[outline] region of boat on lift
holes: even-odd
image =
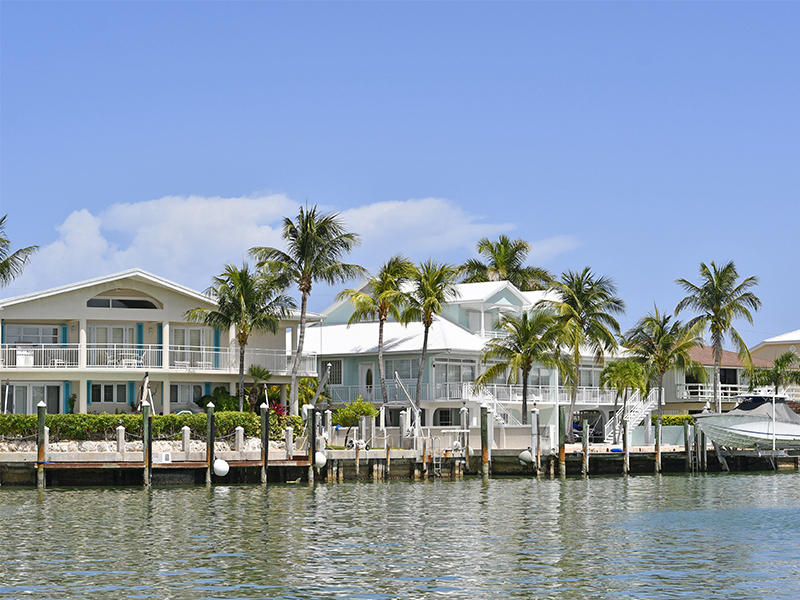
[[[800,448],[800,416],[789,407],[784,397],[760,394],[749,394],[737,397],[739,403],[734,410],[724,413],[703,413],[695,415],[696,426],[711,440],[724,447],[740,449],[781,449]]]

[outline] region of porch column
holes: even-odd
[[[86,368],[87,364],[87,321],[84,317],[79,320],[79,347],[78,364],[79,368]],[[80,385],[81,392],[79,395],[79,402],[82,402],[83,409],[77,412],[85,412],[86,403],[85,402],[85,385]],[[80,395],[84,393],[84,397]]]
[[[75,408],[75,412],[79,414],[85,414],[87,411],[87,388],[88,382],[85,378],[78,381],[77,392],[77,399]],[[82,352],[80,356],[84,356]]]
[[[485,338],[485,331],[484,310],[484,306],[485,305],[481,304],[480,323],[480,330],[481,338]]]
[[[169,349],[170,332],[169,327],[169,321],[162,322],[162,342],[161,346],[162,354],[162,369],[169,369],[170,364]]]
[[[171,384],[170,380],[167,379],[162,382],[161,391],[161,397],[162,411],[164,415],[170,414],[171,410],[170,401],[171,403],[171,392],[170,388]]]

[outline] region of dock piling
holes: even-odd
[[[627,419],[623,418],[622,423],[623,454],[623,469],[622,471],[624,475],[628,475],[630,471],[630,443],[628,426]]]
[[[214,459],[215,429],[214,406],[213,402],[209,402],[206,407],[207,413],[207,427],[206,450],[207,469],[206,470],[206,485],[211,485],[212,481],[212,474]]]
[[[489,436],[488,427],[488,409],[486,405],[481,405],[481,445],[482,467],[482,476],[487,479],[489,475],[489,461],[488,440]]]
[[[559,477],[564,478],[566,477],[566,438],[568,407],[564,406],[559,406],[559,428],[558,437],[559,449],[558,453],[559,463]],[[569,425],[571,428],[571,423]]]
[[[661,427],[662,423],[660,418],[657,418],[655,426],[655,473],[660,473],[662,469],[661,458],[661,436],[662,432]]]
[[[46,405],[43,400],[37,404],[37,486],[42,490],[45,486],[45,474],[44,470],[46,451],[46,434],[45,427]]]
[[[151,483],[152,467],[152,438],[150,430],[152,426],[151,413],[151,405],[145,400],[142,404],[142,435],[143,457],[143,483],[144,487],[150,487]]]
[[[582,422],[582,428],[583,436],[582,434],[583,450],[583,457],[582,474],[586,477],[589,473],[589,435],[588,420],[584,419]]]
[[[261,461],[262,465],[261,470],[261,484],[267,484],[268,466],[269,438],[269,430],[268,407],[265,401],[259,406],[261,425]]]

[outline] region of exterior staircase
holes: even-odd
[[[494,412],[496,422],[502,425],[511,425],[520,426],[523,424],[497,400],[495,396],[485,388],[476,388],[472,383],[464,383],[463,398],[471,398],[479,402],[487,404]]]
[[[625,406],[621,407],[609,421],[604,425],[604,438],[606,443],[613,443],[616,428],[616,437],[620,438],[623,418],[627,420],[628,431],[639,425],[648,413],[657,406],[658,392],[657,388],[650,391],[646,398],[642,399],[639,390],[635,391],[631,397],[627,400],[627,414],[624,414]]]

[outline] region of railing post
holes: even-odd
[[[214,411],[215,407],[213,402],[209,402],[206,407],[207,415],[206,460],[207,464],[206,475],[206,485],[211,485],[212,481],[212,474],[214,459],[215,431],[215,422]]]
[[[268,463],[269,441],[269,430],[268,407],[266,403],[262,403],[260,406],[261,430],[261,461],[262,465],[261,472],[261,483],[266,485],[268,478]]]
[[[40,401],[37,405],[37,486],[42,489],[45,487],[45,474],[44,470],[46,450],[46,433],[45,428],[46,406],[45,401]]]

